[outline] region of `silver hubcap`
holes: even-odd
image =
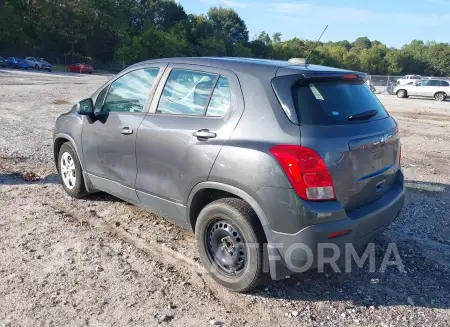
[[[442,94],[440,94],[437,96],[437,100],[439,101],[443,101],[444,97]]]
[[[72,189],[75,187],[76,181],[76,173],[75,164],[73,159],[70,153],[66,152],[64,152],[61,157],[60,168],[62,179],[65,185],[68,189]]]

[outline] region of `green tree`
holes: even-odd
[[[208,18],[212,21],[214,27],[217,31],[221,32],[223,36],[231,38],[231,42],[235,43],[238,42],[248,42],[248,31],[245,23],[233,9],[229,9],[218,7],[213,7],[209,9],[207,14]]]
[[[282,34],[278,32],[277,32],[273,34],[272,39],[273,43],[280,43],[281,41]]]
[[[257,40],[258,40],[262,42],[267,46],[271,45],[272,43],[272,41],[270,37],[266,32],[263,31],[258,35]]]
[[[353,43],[353,47],[361,49],[369,49],[372,45],[372,44],[369,38],[365,37],[358,37]]]
[[[441,76],[450,76],[450,45],[447,43],[431,43],[428,47],[426,54],[427,59],[429,66],[428,72],[432,75]]]
[[[239,42],[235,44],[234,43],[233,52],[233,56],[236,57],[252,57],[253,55],[253,53],[250,47],[243,43]]]

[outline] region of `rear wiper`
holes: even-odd
[[[365,120],[369,119],[378,114],[378,111],[376,110],[370,110],[362,112],[361,113],[349,116],[348,119],[349,121],[356,120]]]

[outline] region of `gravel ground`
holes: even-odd
[[[379,267],[388,244],[395,241],[406,270],[401,272],[393,266],[383,272],[370,273],[367,265],[350,273],[309,272],[276,282],[268,281],[250,295],[233,294],[216,285],[200,267],[192,235],[154,215],[105,194],[94,194],[83,200],[74,200],[66,196],[59,184],[53,162],[52,145],[52,129],[56,117],[70,108],[73,103],[89,95],[107,80],[108,76],[55,73],[39,73],[0,70],[0,209],[0,326],[213,326],[450,326],[450,223],[448,217],[450,206],[450,102],[441,103],[419,99],[400,99],[390,96],[379,97],[399,123],[402,136],[403,164],[408,186],[405,209],[391,227],[376,241],[377,267]]]

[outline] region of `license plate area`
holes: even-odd
[[[385,154],[384,151],[384,149],[377,149],[379,150],[374,150],[372,153],[372,160],[379,160],[383,158]]]

